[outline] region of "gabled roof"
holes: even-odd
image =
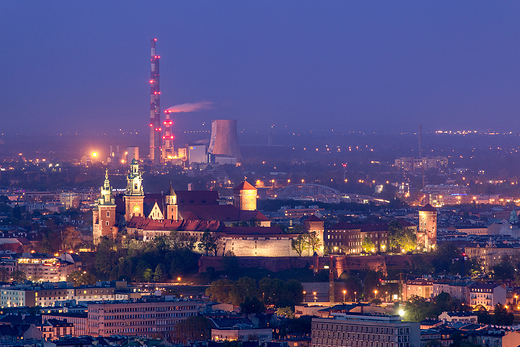
[[[314,221],[319,222],[317,221],[322,222],[324,221],[315,215],[311,215],[310,217],[305,220],[305,222],[312,222]]]
[[[235,186],[234,191],[247,190],[256,190],[256,188],[246,181],[244,181],[236,187]]]
[[[170,196],[174,196],[175,194],[175,192],[172,186],[171,181],[170,184],[169,189],[167,194]]]
[[[259,221],[266,221],[270,220],[258,211],[249,211],[241,210],[235,206],[231,205],[186,205],[179,212],[182,219],[187,220],[223,221],[225,222],[246,221],[250,221],[251,219],[255,219]]]
[[[428,203],[428,204],[423,207],[424,208],[419,209],[419,211],[426,211],[433,212],[437,212],[437,209],[436,209],[431,205]]]

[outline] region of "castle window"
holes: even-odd
[[[106,214],[107,217],[110,217],[110,211],[107,211]]]
[[[106,220],[106,226],[110,225],[109,224],[108,220],[107,222]]]

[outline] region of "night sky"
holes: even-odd
[[[161,106],[163,110],[173,105],[203,102],[205,106],[194,112],[176,114],[176,124],[195,129],[199,126],[207,130],[210,119],[235,118],[245,130],[266,129],[273,124],[276,130],[356,130],[386,132],[414,131],[420,123],[426,131],[464,129],[518,131],[520,101],[520,2],[466,1],[130,1],[0,1],[0,133],[41,134],[131,131],[147,132],[149,120],[150,39],[157,38],[157,52],[161,57]]]

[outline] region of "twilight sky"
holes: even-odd
[[[134,130],[147,132],[149,111],[150,39],[157,38],[157,51],[161,58],[161,105],[163,110],[173,105],[200,102],[212,103],[212,108],[204,107],[194,112],[176,114],[176,124],[193,130],[212,119],[237,118],[241,129],[266,129],[273,123],[277,129],[314,130],[414,131],[420,123],[425,130],[489,129],[516,131],[520,113],[520,2],[472,1],[273,1],[14,1],[0,0],[0,133],[23,134]]]

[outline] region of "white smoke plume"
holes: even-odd
[[[212,109],[213,107],[213,103],[209,101],[200,101],[202,102],[192,103],[186,103],[172,106],[165,110],[165,112],[177,113],[186,112],[192,112],[201,110],[205,110]]]

